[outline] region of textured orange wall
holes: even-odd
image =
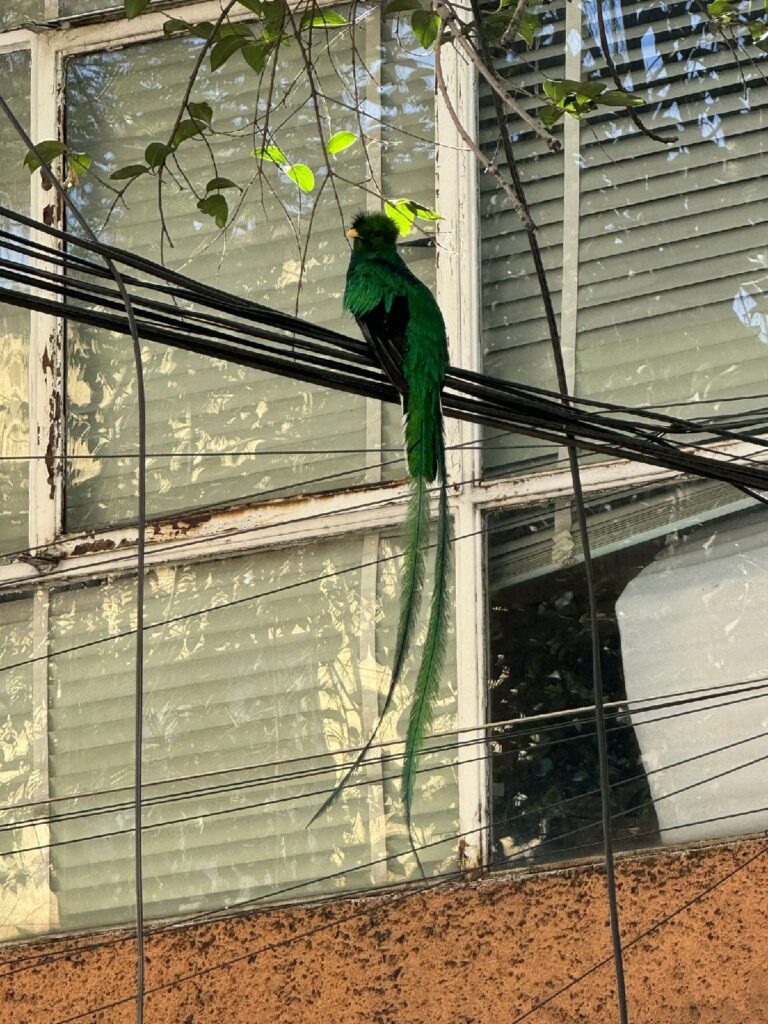
[[[611,962],[598,966],[610,953],[603,874],[591,865],[561,871],[522,876],[496,876],[418,894],[377,897],[252,915],[166,933],[148,943],[147,987],[146,1024],[428,1024],[511,1024],[523,1018],[537,1024],[616,1024]],[[697,850],[659,853],[620,862],[618,874],[632,1024],[754,1024],[768,1021],[768,840],[753,840]],[[0,1021],[4,1024],[50,1024],[75,1018],[89,1024],[128,1024],[136,1019],[133,999],[93,1015],[86,1010],[131,996],[134,983],[133,946],[128,942],[89,952],[86,938],[0,949]],[[81,952],[14,974],[7,973],[42,951],[52,952],[78,944]],[[634,939],[672,913],[672,919],[643,938]],[[539,1001],[548,1003],[526,1016]]]

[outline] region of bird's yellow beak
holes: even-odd
[[[352,228],[347,231],[347,237],[352,238],[360,238],[359,232],[354,228]]]

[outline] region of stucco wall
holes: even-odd
[[[524,1019],[540,1024],[616,1024],[609,947],[604,876],[590,865],[554,873],[493,877],[431,891],[257,914],[163,934],[148,942],[147,989],[163,986],[147,996],[147,1024],[433,1024],[511,1024]],[[664,852],[620,862],[618,872],[631,1021],[641,1024],[751,1024],[768,1020],[768,840],[752,840],[698,850]],[[4,1024],[50,1024],[75,1018],[90,1024],[128,1024],[136,1019],[132,998],[94,1016],[86,1010],[132,996],[135,969],[132,944],[109,934],[110,947],[87,950],[94,937],[79,939],[80,952],[48,963],[26,959],[76,945],[72,940],[0,949],[0,1021]],[[671,919],[644,937],[636,937],[670,915]],[[35,968],[9,975],[9,970],[32,964]],[[539,1001],[548,1003],[527,1015]]]

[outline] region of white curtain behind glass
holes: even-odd
[[[389,463],[376,473],[391,477],[404,474],[399,442],[399,410],[385,408],[381,427],[378,410],[362,399],[149,344],[146,351],[150,451],[190,453],[149,461],[149,513],[164,513],[212,501],[279,496],[298,490],[330,490],[372,480],[371,464]],[[254,184],[224,245],[209,219],[196,212],[193,198],[168,193],[165,211],[174,249],[165,248],[169,264],[212,284],[287,311],[294,310],[302,245],[317,201],[298,312],[311,321],[355,333],[354,323],[341,317],[340,301],[349,251],[331,186],[306,196],[274,166],[265,167],[265,181]],[[381,189],[392,199],[403,194],[434,206],[433,95],[431,57],[422,51],[408,52],[394,39],[379,45],[379,10],[364,15],[355,35],[373,73],[383,81],[382,96],[374,96],[359,58],[353,70],[348,34],[331,35],[331,55],[321,46],[314,55],[322,91],[351,105],[357,88],[366,107],[365,127],[373,156],[381,161]],[[68,136],[74,145],[91,153],[107,171],[141,159],[147,143],[166,137],[200,41],[173,39],[72,59],[67,68]],[[136,446],[136,405],[130,347],[126,339],[71,325],[68,340],[68,439],[70,454],[129,455]],[[214,96],[217,125],[241,127],[244,135],[214,144],[220,172],[244,184],[255,174],[254,146],[263,141],[247,129],[256,103],[256,77],[238,55],[214,75],[204,74],[194,97]],[[129,519],[135,514],[135,460],[114,458],[70,463],[66,507],[67,528],[74,529]],[[281,58],[274,95],[292,89],[271,120],[275,139],[289,158],[319,169],[324,162],[308,88],[292,48]],[[157,258],[159,235],[155,182],[145,177],[128,192],[129,210],[117,209],[102,235],[108,242]],[[90,179],[75,196],[92,224],[103,223],[113,196]],[[213,175],[203,143],[191,141],[182,148],[183,171],[199,188]],[[338,103],[322,103],[325,137],[338,130],[360,131],[355,114]],[[360,143],[334,159],[343,176],[362,183],[369,177]],[[338,183],[340,203],[347,222],[358,208],[375,202],[363,189]],[[431,249],[407,250],[420,276],[433,284],[434,261]],[[393,118],[406,133],[387,133],[379,147],[378,117]],[[263,453],[215,458],[194,454],[235,450]],[[396,55],[396,72],[382,66],[382,56]],[[380,452],[382,441],[396,450]]]

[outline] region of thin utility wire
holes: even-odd
[[[144,927],[141,806],[142,794],[143,711],[145,546],[146,535],[146,403],[141,344],[133,303],[120,272],[112,259],[105,255],[104,262],[117,287],[132,340],[137,394],[138,430],[137,438],[139,454],[137,498],[138,534],[136,552],[136,623],[135,676],[135,787],[134,791],[135,887],[137,961],[137,1024],[143,1024],[144,1010]],[[29,152],[33,153],[65,206],[92,241],[98,243],[96,236],[60,181],[18,120],[4,97],[0,93],[0,108]]]
[[[143,826],[144,831],[174,826],[289,803],[298,803],[305,800],[324,797],[335,791],[335,785],[329,788],[296,794],[290,794],[265,800],[212,810],[150,823]],[[636,805],[612,814],[611,821],[616,821],[645,807],[655,806],[665,800],[768,760],[768,754],[763,754],[709,776],[697,780],[680,788],[643,801]],[[652,776],[681,767],[762,739],[764,735],[762,731],[754,735],[745,737],[706,751],[697,753],[676,761],[621,780],[613,788],[620,788]],[[79,836],[0,851],[0,857],[9,856],[112,838],[133,833],[133,827],[119,828],[83,836]],[[488,753],[477,757],[452,761],[445,765],[431,766],[420,768],[419,773],[432,774],[443,771],[455,771],[462,765],[490,759],[496,760],[519,753],[510,751],[505,754]],[[552,843],[559,843],[565,838],[576,835],[593,827],[594,822],[589,823],[541,842],[538,849],[543,849]],[[502,824],[506,821],[523,819],[533,814],[543,815],[545,808],[523,812],[510,818],[500,819],[494,825]],[[296,780],[277,778],[259,780],[258,785],[279,785],[286,781]],[[589,795],[600,792],[599,788],[588,793],[581,794],[571,799],[586,799]],[[437,842],[441,844],[452,840],[456,833],[452,833]],[[371,780],[362,780],[355,785],[360,788],[371,784]],[[56,825],[68,818],[52,818],[50,824]],[[381,780],[372,780],[376,784],[383,784],[393,777],[385,777]],[[564,852],[570,852],[581,847],[567,847]],[[723,817],[737,817],[749,811]],[[592,733],[578,738],[583,739],[596,735]],[[314,881],[324,881],[329,880],[324,877]],[[552,806],[560,806],[560,800]],[[110,809],[113,814],[119,808]],[[407,856],[408,850],[401,855]],[[431,748],[427,753],[435,752]],[[462,833],[458,838],[469,833]]]
[[[264,777],[250,778],[143,799],[144,807],[157,806],[240,792],[269,785],[281,786],[289,782],[298,782],[344,771],[355,762],[332,763],[277,775],[273,773]],[[634,729],[683,716],[702,713],[766,697],[767,684],[763,682],[758,693],[737,691],[741,696],[734,700],[710,703],[712,696],[705,694],[682,701],[668,701],[635,711],[635,715],[682,704],[687,705],[707,701],[706,707],[693,707],[684,711],[628,723],[619,721],[607,728],[608,734]],[[129,801],[120,801],[84,809],[60,812],[28,818],[19,818],[0,824],[0,833],[34,825],[59,825],[65,822],[115,813],[132,808]],[[251,766],[245,766],[178,777],[145,784],[145,789],[149,786],[166,786],[197,779],[240,774],[250,771],[280,768],[347,753],[357,753],[361,748],[345,750],[273,761]],[[570,718],[565,721],[531,725],[524,729],[515,729],[514,734],[488,737],[480,742],[485,744],[516,743],[528,736],[562,732],[579,724],[577,720]],[[426,767],[417,771],[427,773],[456,769],[461,765],[489,761],[497,763],[520,754],[520,749],[514,747],[510,749],[493,749],[473,758],[459,758],[440,765]],[[73,794],[1,807],[0,812],[10,812],[27,807],[46,805],[66,801],[79,801],[98,796],[113,796],[126,791],[131,787],[117,787],[113,789]],[[440,753],[456,753],[465,747],[478,746],[477,738],[457,739],[450,742],[430,744],[424,751],[425,756]],[[559,746],[594,738],[595,731],[582,731],[574,735],[545,740],[536,744],[535,751],[537,755],[551,745]],[[430,740],[488,728],[501,728],[497,722],[433,735]],[[383,780],[366,778],[349,784],[348,789],[382,784],[395,776],[385,776]],[[382,766],[400,761],[401,755],[397,753],[384,754],[382,749],[379,762]],[[756,737],[751,736],[708,752],[714,753],[754,741]],[[621,779],[620,786],[641,780],[653,771]],[[404,740],[397,739],[374,744],[379,748],[404,745]],[[47,848],[47,843],[20,850],[16,848],[0,856]],[[611,707],[610,713],[616,719],[626,716],[627,710]],[[314,795],[325,795],[334,790],[323,790],[316,793],[295,795],[297,800]],[[84,838],[103,838],[123,832],[117,831]],[[599,790],[583,793],[579,798],[590,796]],[[275,802],[288,802],[295,797],[285,797]],[[161,827],[165,821],[152,827]],[[195,820],[193,816],[182,820]],[[232,812],[243,808],[231,808]]]
[[[459,880],[472,873],[472,869],[461,869],[434,876],[431,880],[419,883],[397,883],[389,888],[396,893],[385,906],[371,902],[347,915],[327,921],[304,932],[300,932],[268,945],[248,950],[236,956],[173,978],[147,989],[147,995],[166,990],[245,961],[253,962],[260,954],[283,948],[361,917],[386,912],[392,904],[407,900]],[[629,949],[703,899],[768,852],[767,848],[763,847],[681,905],[624,943],[624,949]],[[614,960],[611,953],[562,987],[535,1004],[512,1022],[518,1024]],[[56,1020],[53,1024],[72,1024],[89,1016],[108,1011],[133,1000],[132,995],[89,1009],[63,1019]],[[406,890],[398,892],[398,887]]]
[[[768,689],[768,676],[712,687],[703,687],[636,699],[625,698],[604,703],[606,711],[618,719],[630,714],[646,715],[659,710],[703,704],[678,712],[632,722],[631,727],[635,729],[661,721],[709,711],[764,698]],[[525,736],[547,734],[580,725],[579,718],[594,712],[593,704],[504,720],[488,721],[474,725],[433,732],[428,739],[430,746],[424,751],[431,754],[478,745],[478,739],[458,740],[463,733],[498,731],[498,735],[485,736],[479,743],[517,742]],[[144,789],[261,771],[359,753],[362,746],[352,746],[334,750],[173,776],[144,783]],[[114,795],[133,789],[129,785],[65,794],[0,806],[0,814],[11,813],[23,809]],[[399,759],[400,754],[384,754],[385,749],[403,747],[405,739],[395,738],[372,743],[369,749],[380,752],[382,762]],[[315,773],[334,772],[349,766],[335,762],[320,769],[309,769],[291,774],[291,778],[312,777]],[[60,814],[55,814],[39,819],[19,819],[0,826],[0,831],[39,821],[63,820],[67,812]],[[149,798],[144,805],[208,794],[209,790],[190,790],[185,794],[174,794],[166,798]],[[593,733],[582,732],[573,737],[558,738],[555,742],[562,744],[578,740]],[[503,758],[517,751],[493,751],[489,753],[490,758]],[[232,790],[246,788],[253,783],[247,779],[232,784]],[[619,722],[607,731],[620,731],[629,727],[628,723]],[[283,782],[287,776],[276,777],[274,773],[267,777],[270,782]],[[215,791],[228,792],[228,783],[222,783]],[[432,741],[456,737],[455,741],[439,744]],[[115,810],[116,804],[104,806],[104,811]],[[734,700],[721,700],[725,696]]]

